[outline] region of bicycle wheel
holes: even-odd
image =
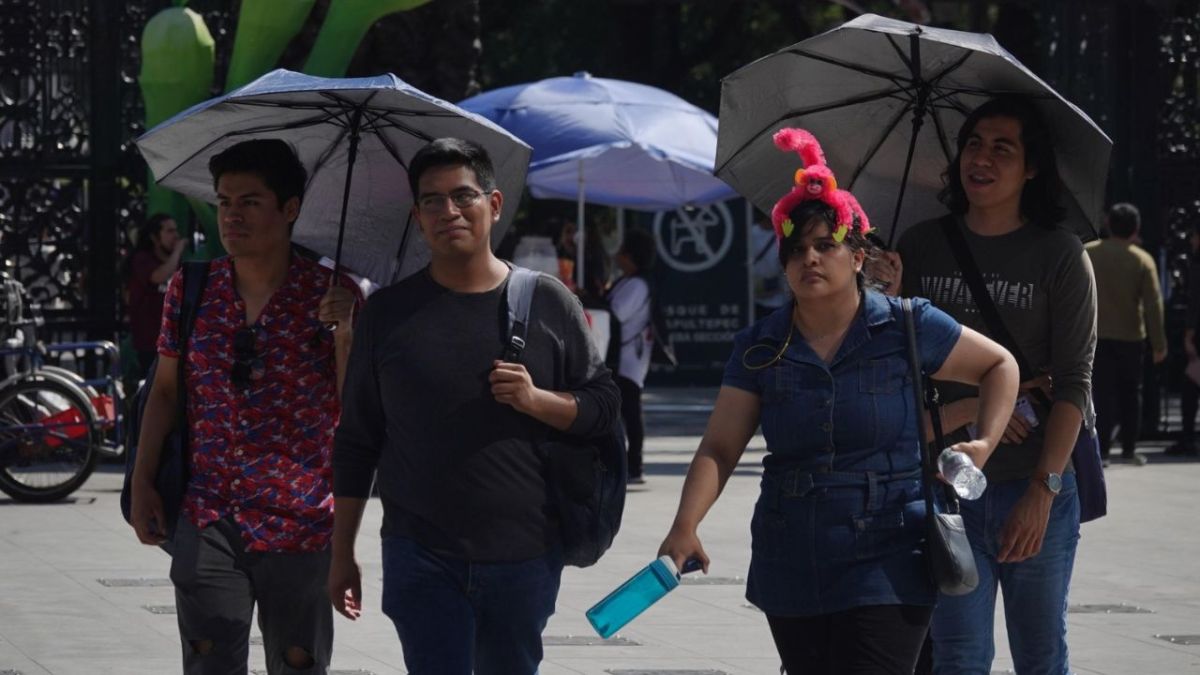
[[[18,380],[0,391],[0,490],[19,501],[34,502],[49,502],[63,499],[83,484],[94,470],[97,459],[96,447],[95,416],[86,395],[77,387],[35,376]]]

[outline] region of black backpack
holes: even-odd
[[[546,483],[557,512],[564,564],[586,568],[595,563],[611,545],[619,529],[625,501],[627,474],[626,440],[624,430],[618,420],[607,433],[597,438],[581,439],[552,430],[548,439],[539,445],[547,467]],[[540,273],[513,265],[506,295],[509,335],[503,360],[518,363],[523,352],[533,297]]]
[[[659,365],[677,366],[678,362],[673,343],[673,339],[665,317],[657,301],[654,286],[649,277],[642,275],[637,275],[647,283],[649,290],[646,302],[649,306],[649,314],[648,323],[637,334],[649,328],[651,334],[651,362]],[[632,277],[622,277],[609,292],[610,298],[613,290],[626,279]],[[619,342],[623,336],[617,331],[615,339]],[[610,362],[609,367],[616,372],[616,367]],[[618,354],[614,363],[619,363],[619,345]],[[614,321],[619,327],[620,323],[614,316]]]
[[[189,343],[199,305],[209,275],[209,262],[184,262],[183,269],[183,294],[178,323],[180,356],[178,360],[177,393],[177,419],[175,428],[163,442],[155,485],[163,503],[167,532],[162,533],[168,540],[172,539],[189,478],[189,458],[186,391],[184,369]],[[131,482],[137,454],[140,428],[158,365],[157,356],[148,369],[145,379],[135,394],[135,406],[128,416],[125,430],[126,446],[126,463],[124,481],[120,497],[120,505],[123,517],[129,523],[131,515]]]

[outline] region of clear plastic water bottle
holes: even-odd
[[[629,579],[586,612],[587,619],[600,636],[607,639],[653,604],[679,585],[679,572],[670,556],[662,556]]]
[[[964,453],[946,447],[938,457],[938,469],[945,478],[953,487],[960,498],[970,500],[978,499],[983,493],[987,486],[987,480],[982,471],[976,467],[970,457]]]

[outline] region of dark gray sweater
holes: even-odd
[[[1003,321],[1034,370],[1052,375],[1054,401],[1068,401],[1086,413],[1090,406],[1092,365],[1096,342],[1096,288],[1091,264],[1078,236],[1062,228],[1048,229],[1030,224],[1005,235],[986,237],[971,233],[959,217],[958,222]],[[897,247],[903,262],[903,295],[924,297],[965,326],[989,335],[937,219],[917,224],[902,235]],[[1001,443],[983,469],[990,480],[1026,479],[1034,473],[1044,441],[1046,410],[1039,410],[1042,423],[1019,445]],[[946,402],[977,394],[975,389],[950,383],[938,385]],[[950,435],[948,442],[963,440],[963,435]]]
[[[371,296],[357,324],[343,394],[343,411],[335,439],[333,459],[335,496],[366,498],[376,472],[384,510],[382,535],[407,536],[442,556],[473,561],[516,561],[541,555],[558,539],[543,477],[543,463],[536,444],[547,435],[549,427],[494,400],[487,380],[494,360],[501,357],[508,333],[505,297],[507,282],[486,293],[458,293],[438,285],[426,270]],[[610,428],[619,413],[619,393],[590,338],[580,302],[558,281],[544,276],[537,282],[523,362],[539,388],[574,392],[579,413],[568,434],[583,437],[595,436]]]

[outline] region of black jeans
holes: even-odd
[[[641,398],[642,390],[635,382],[618,374],[615,378],[621,397],[621,414],[626,433],[628,444],[628,477],[641,477],[643,470],[643,449],[645,433]]]
[[[787,675],[908,675],[912,673],[931,620],[933,607],[908,605],[878,605],[861,607],[845,611],[811,617],[784,617],[768,616],[768,622]]]
[[[1109,456],[1115,427],[1119,425],[1122,455],[1129,456],[1134,454],[1139,437],[1141,412],[1141,395],[1143,364],[1143,342],[1137,342],[1101,339],[1097,342],[1093,377],[1100,451],[1103,458]]]

